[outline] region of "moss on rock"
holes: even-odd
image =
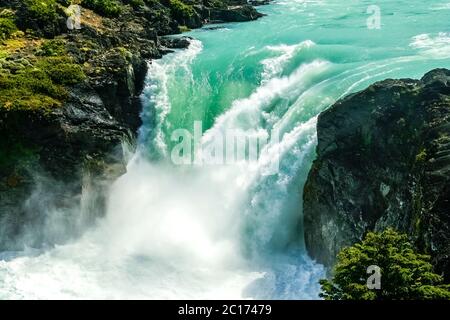
[[[21,109],[30,110],[39,110],[48,111],[56,107],[60,107],[67,96],[67,91],[65,86],[75,84],[84,80],[85,76],[81,67],[72,58],[67,55],[62,41],[52,40],[42,44],[36,51],[40,52],[43,56],[32,57],[28,59],[24,58],[9,59],[8,56],[0,60],[0,107],[9,110]]]

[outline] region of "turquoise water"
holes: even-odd
[[[191,127],[193,120],[203,120],[206,127],[212,126],[215,118],[229,108],[235,99],[246,98],[259,87],[265,78],[286,77],[293,73],[299,66],[319,60],[328,63],[327,69],[314,74],[302,80],[310,82],[305,87],[310,88],[327,79],[326,89],[321,89],[322,97],[318,97],[306,106],[307,112],[297,119],[306,120],[324,108],[320,102],[324,99],[334,100],[343,94],[363,88],[375,81],[391,77],[395,78],[404,77],[420,78],[425,72],[437,67],[449,67],[450,4],[444,1],[376,1],[381,11],[381,26],[379,30],[367,28],[367,19],[371,16],[365,12],[374,1],[348,1],[344,4],[340,1],[305,1],[283,0],[257,8],[268,16],[255,22],[223,25],[223,29],[211,30],[196,30],[187,34],[201,41],[203,49],[189,67],[193,79],[186,79],[185,74],[178,69],[171,73],[168,87],[172,108],[167,120],[168,125]],[[287,92],[278,97],[289,105],[298,97]]]
[[[318,299],[318,279],[324,277],[324,268],[307,257],[303,242],[301,193],[303,185],[314,157],[317,115],[342,96],[361,89],[378,80],[403,77],[419,78],[430,69],[450,66],[450,3],[443,1],[377,1],[381,14],[381,29],[367,28],[367,8],[373,1],[307,1],[281,0],[257,9],[268,15],[255,22],[221,25],[215,30],[199,29],[186,34],[194,38],[190,46],[151,63],[146,86],[143,95],[144,109],[138,149],[130,160],[127,173],[111,187],[107,216],[76,241],[47,251],[30,250],[0,257],[0,298],[195,298],[247,298]],[[171,156],[173,148],[179,143],[170,138],[177,129],[193,130],[194,121],[201,121],[204,132],[200,144],[205,147],[218,135],[232,129],[257,137],[279,137],[262,147],[259,159],[252,163],[174,166]],[[275,158],[278,165],[276,172],[266,173]]]

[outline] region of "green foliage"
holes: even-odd
[[[179,28],[180,32],[188,32],[192,30],[186,26],[181,25],[180,27],[179,25]]]
[[[37,68],[31,67],[24,70],[23,73],[11,75],[0,74],[0,106],[7,109],[22,109],[33,110],[42,109],[47,110],[61,105],[61,101],[66,97],[66,92],[63,87],[54,84],[46,72]]]
[[[416,162],[425,162],[427,158],[427,153],[425,148],[422,148],[420,152],[416,155]]]
[[[443,278],[433,272],[429,256],[416,253],[406,235],[397,233],[392,228],[380,233],[368,233],[366,237],[362,242],[344,249],[339,253],[332,280],[320,280],[323,292],[320,296],[328,300],[402,300],[425,299],[450,299],[449,285],[442,285]],[[368,289],[367,284],[368,275],[367,268],[372,265],[380,266],[381,274],[381,289]]]
[[[192,6],[185,3],[181,0],[170,0],[170,7],[172,14],[174,18],[180,21],[182,21],[187,18],[192,17],[195,13],[195,12]]]
[[[40,70],[44,70],[50,79],[55,83],[61,85],[72,85],[80,82],[85,79],[85,76],[81,67],[81,66],[73,62],[70,58],[66,57],[49,57],[39,61],[36,65]]]
[[[19,109],[32,110],[42,110],[47,111],[60,106],[67,97],[67,91],[65,86],[76,84],[84,80],[85,76],[81,66],[76,63],[72,58],[67,55],[66,48],[66,40],[59,38],[43,41],[39,48],[35,50],[36,56],[10,59],[5,59],[9,56],[8,51],[17,51],[13,48],[26,48],[26,38],[8,39],[3,46],[4,58],[0,53],[0,108],[15,110]]]
[[[36,21],[39,25],[44,26],[42,25],[53,23],[57,18],[57,13],[56,8],[57,10],[56,0],[25,0],[24,2],[27,13],[27,18]]]
[[[114,17],[118,16],[121,12],[122,11],[121,7],[121,3],[115,0],[82,0],[81,5],[87,8],[91,9],[100,14],[103,15],[110,17]]]
[[[0,41],[5,40],[11,37],[12,34],[16,31],[17,31],[17,28],[14,22],[11,18],[5,17],[0,17]]]
[[[65,42],[64,40],[60,39],[52,39],[44,42],[39,49],[37,53],[37,55],[49,57],[54,56],[60,56],[66,53]]]
[[[64,86],[77,83],[83,80],[85,76],[80,66],[76,64],[68,57],[63,56],[61,57],[47,57],[39,59],[34,65],[27,67],[15,74],[8,73],[4,71],[0,73],[0,107],[8,109],[47,110],[61,106],[63,101],[67,96],[67,91]]]

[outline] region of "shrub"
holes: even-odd
[[[8,39],[16,30],[17,32],[17,28],[16,26],[11,18],[4,17],[0,17],[0,41]]]
[[[54,83],[62,85],[72,85],[80,82],[85,79],[85,76],[82,69],[79,65],[72,62],[70,58],[64,57],[51,57],[41,60],[37,65],[37,67],[46,72],[48,76]]]
[[[321,280],[322,292],[320,296],[328,300],[390,300],[437,299],[450,299],[450,285],[443,285],[443,277],[432,272],[432,267],[429,256],[416,253],[406,235],[397,233],[392,228],[380,233],[368,233],[366,237],[362,242],[342,250],[338,255],[338,260],[331,280]],[[381,273],[381,289],[369,289],[366,282],[368,278],[367,268],[372,265],[379,266]]]
[[[192,6],[187,4],[180,0],[170,0],[170,7],[172,14],[174,18],[180,21],[182,21],[187,18],[192,17],[195,13],[195,12]]]
[[[35,21],[42,26],[46,24],[50,24],[54,22],[57,18],[57,11],[56,0],[25,0],[24,2],[27,13],[27,17]]]
[[[37,55],[49,57],[52,56],[60,56],[66,53],[65,42],[64,40],[60,39],[51,39],[53,40],[48,40],[43,43],[39,49],[37,53]]]
[[[107,16],[112,17],[118,16],[121,12],[121,5],[118,1],[114,0],[82,0],[81,4],[87,8],[91,9],[100,14],[103,15]]]

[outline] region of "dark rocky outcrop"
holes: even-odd
[[[237,5],[235,6],[230,6],[224,9],[220,8],[213,8],[204,10],[203,16],[207,19],[212,22],[218,23],[225,22],[241,22],[245,21],[256,20],[264,15],[255,10],[252,6],[248,5]]]
[[[72,89],[65,106],[48,114],[20,110],[0,113],[0,134],[3,140],[0,144],[2,150],[0,168],[0,245],[1,249],[16,250],[22,245],[38,246],[51,240],[57,241],[67,236],[74,235],[102,213],[106,188],[116,178],[125,172],[126,160],[122,148],[123,143],[133,144],[134,138],[133,126],[118,118],[113,117],[100,97],[93,89],[82,85]],[[39,235],[40,224],[52,223],[48,214],[51,210],[58,210],[67,216],[59,218],[66,221],[63,225],[73,230],[72,234],[60,234],[60,238],[55,238],[54,234]],[[82,191],[90,189],[91,212],[89,217],[68,216],[69,212],[80,210]],[[26,235],[28,228],[34,228],[33,233],[38,236],[30,237]],[[10,241],[19,236],[23,242]]]
[[[382,81],[374,84],[362,91],[345,97],[319,116],[317,127],[318,135],[317,158],[314,162],[304,189],[304,222],[306,246],[310,255],[319,262],[331,267],[339,250],[362,239],[366,232],[373,230],[379,231],[391,226],[408,234],[421,251],[431,254],[437,272],[444,274],[447,281],[450,276],[449,254],[450,250],[450,70],[438,69],[428,73],[420,80],[407,79]]]

